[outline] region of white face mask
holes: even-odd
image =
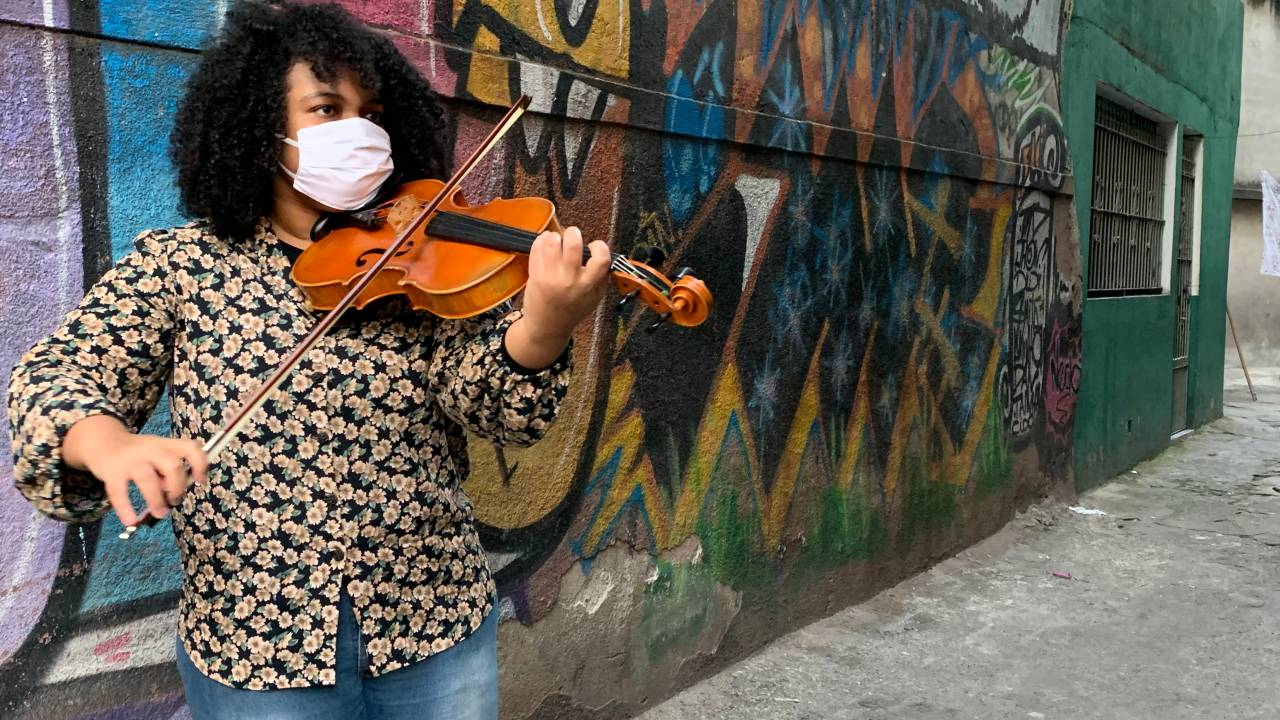
[[[280,165],[292,179],[294,188],[324,206],[343,211],[358,209],[371,202],[394,169],[389,136],[385,130],[365,118],[351,118],[307,127],[298,131],[298,141],[282,137],[283,142],[299,148],[298,171],[294,173]]]

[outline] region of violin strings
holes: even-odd
[[[483,220],[441,211],[429,224],[428,231],[432,234],[448,237],[455,236],[462,240],[478,240],[496,249],[524,253],[529,251],[537,234],[532,232],[509,227]],[[662,287],[660,283],[632,263],[630,259],[619,253],[611,253],[610,269],[628,274],[632,277]]]

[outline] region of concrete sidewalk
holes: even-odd
[[[1239,372],[1228,371],[1225,418],[1182,440],[1161,456],[1080,499],[1078,505],[1103,510],[1106,516],[1079,515],[1060,505],[1034,507],[991,539],[871,600],[778,640],[761,652],[643,714],[643,720],[1046,718],[1130,719],[1280,718],[1280,372],[1254,372],[1261,402],[1251,403]]]

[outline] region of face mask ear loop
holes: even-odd
[[[284,143],[292,146],[300,150],[300,146],[297,141],[291,139],[284,135],[277,134],[278,139]],[[277,162],[282,171],[291,179],[295,181],[297,180],[297,175],[289,170],[281,161]]]

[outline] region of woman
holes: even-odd
[[[473,525],[471,505],[458,489],[467,472],[466,431],[503,444],[529,444],[543,435],[568,387],[570,334],[600,301],[609,263],[605,243],[593,242],[585,266],[579,231],[542,235],[533,246],[522,312],[494,311],[466,321],[444,321],[407,310],[395,300],[349,315],[298,367],[240,436],[210,465],[198,442],[215,433],[316,321],[289,276],[291,262],[311,241],[310,230],[324,214],[366,206],[403,179],[446,176],[451,166],[442,108],[427,84],[390,43],[334,7],[243,4],[234,10],[188,85],[171,138],[182,201],[196,223],[139,235],[136,249],[100,280],[54,334],[34,347],[14,370],[9,392],[18,488],[44,513],[71,522],[94,521],[110,507],[127,526],[138,518],[128,496],[134,484],[153,514],[172,516],[184,576],[179,606],[178,663],[193,718],[496,718],[497,695],[495,588]],[[173,439],[137,434],[167,383],[171,383]]]

